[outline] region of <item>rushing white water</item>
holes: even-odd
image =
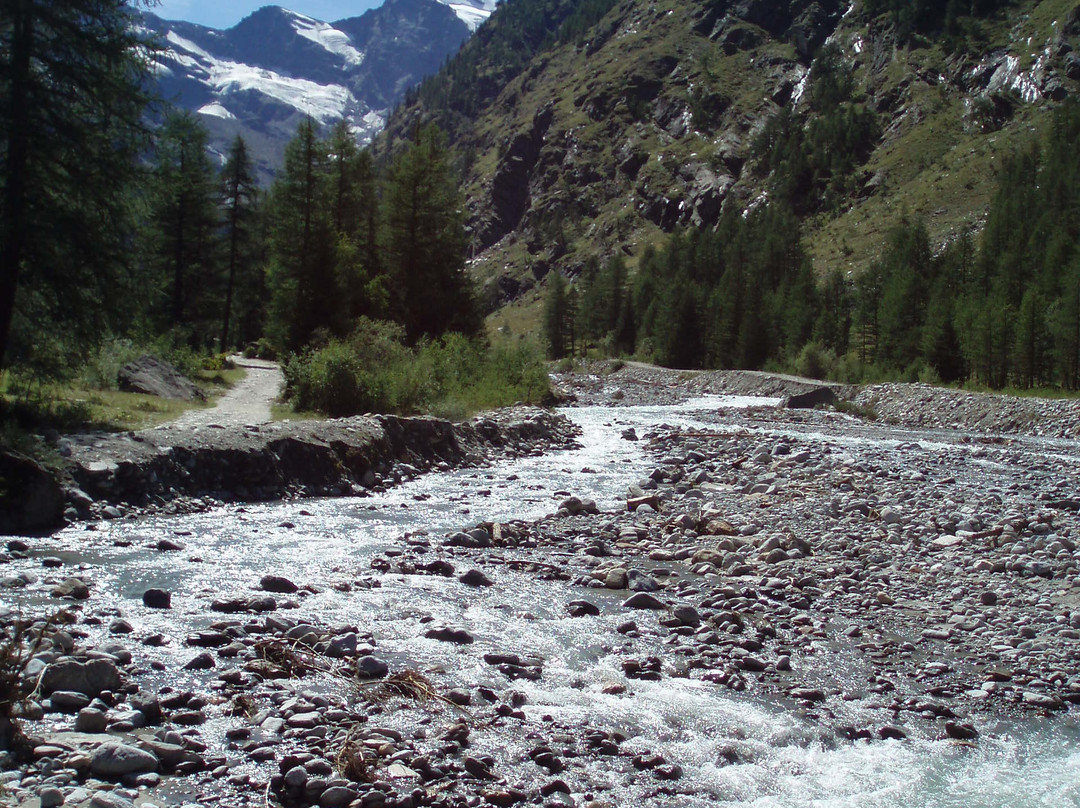
[[[641,434],[661,423],[716,430],[716,408],[765,404],[764,400],[711,397],[672,407],[583,408],[566,412],[581,426],[583,449],[419,478],[377,497],[229,507],[207,514],[71,527],[36,555],[62,556],[67,570],[81,563],[95,584],[94,609],[120,612],[144,634],[159,631],[172,641],[163,648],[138,648],[140,662],[164,661],[176,688],[176,667],[194,652],[183,646],[183,636],[222,617],[207,610],[212,598],[252,595],[262,574],[275,573],[315,587],[288,616],[324,625],[354,624],[376,637],[379,654],[395,668],[409,666],[433,673],[444,686],[506,685],[481,658],[488,650],[543,658],[543,678],[513,685],[527,695],[527,721],[596,727],[624,733],[626,750],[659,752],[685,770],[668,795],[619,757],[588,761],[573,776],[618,805],[741,806],[822,808],[896,806],[1010,808],[1080,806],[1080,728],[1075,717],[982,723],[977,746],[913,735],[905,741],[848,742],[786,705],[739,694],[701,680],[666,677],[659,681],[626,681],[620,667],[626,640],[614,630],[626,617],[615,594],[590,589],[587,596],[602,608],[597,617],[569,618],[564,605],[583,591],[566,583],[541,581],[496,564],[484,568],[499,586],[477,590],[438,576],[383,575],[377,588],[366,588],[372,557],[400,545],[404,533],[443,533],[486,521],[533,519],[552,512],[567,493],[594,498],[604,511],[621,507],[627,486],[651,468],[640,444],[620,437],[631,426]],[[536,778],[536,766],[522,768],[520,756],[477,733],[478,751],[500,759],[500,770]],[[422,637],[431,620],[468,629],[477,642],[462,648]],[[150,586],[173,592],[173,609],[167,613],[143,608],[140,596]],[[44,580],[39,586],[0,594],[0,607],[45,594]],[[182,552],[159,552],[146,549],[164,537],[184,543]],[[829,705],[839,714],[858,716],[860,703]],[[604,685],[617,682],[630,686],[626,694],[604,695]],[[665,652],[660,643],[635,649],[634,655]],[[897,441],[896,436],[864,434],[861,440]],[[203,673],[182,672],[195,685]],[[733,749],[739,762],[728,765],[725,756]],[[656,615],[634,616],[645,625]]]

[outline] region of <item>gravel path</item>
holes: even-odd
[[[236,428],[267,423],[272,420],[271,405],[278,397],[283,383],[283,376],[279,366],[273,362],[234,356],[231,361],[247,371],[247,375],[219,399],[213,408],[191,410],[183,414],[179,419],[166,425],[169,429],[189,429],[204,427]]]

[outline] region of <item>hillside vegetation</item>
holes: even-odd
[[[801,243],[819,285],[836,271],[850,281],[881,260],[890,234],[902,221],[920,224],[933,254],[958,237],[982,231],[1003,164],[1046,137],[1054,109],[1080,89],[1080,6],[1073,0],[985,0],[954,2],[716,0],[692,4],[667,0],[508,0],[440,74],[424,82],[393,115],[378,149],[388,151],[420,122],[434,121],[447,131],[459,157],[470,216],[472,271],[484,284],[492,323],[520,330],[539,327],[541,292],[553,268],[576,285],[590,258],[602,261],[622,255],[632,277],[647,246],[662,246],[669,233],[686,229],[714,230],[728,208],[742,213],[765,202],[785,204],[798,219]]]

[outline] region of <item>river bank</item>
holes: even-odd
[[[555,375],[556,383],[573,392],[580,403],[619,406],[676,402],[694,396],[719,394],[784,398],[826,388],[853,410],[894,427],[946,429],[982,434],[1080,438],[1080,398],[1054,399],[971,392],[916,383],[891,383],[848,385],[756,371],[678,371],[637,363],[607,360],[585,363],[575,372]]]
[[[483,463],[503,454],[510,456],[565,448],[573,442],[572,430],[553,411],[536,408],[510,408],[456,424],[438,419],[377,415],[319,421],[271,422],[266,415],[246,424],[253,404],[245,399],[237,412],[198,411],[176,423],[137,432],[56,436],[53,449],[64,461],[63,479],[56,479],[25,462],[6,455],[1,460],[14,466],[4,474],[23,480],[27,491],[7,495],[0,527],[9,534],[52,530],[70,521],[138,515],[152,512],[179,513],[203,510],[226,503],[292,499],[308,496],[357,496],[429,471]],[[944,428],[977,433],[1063,437],[1080,437],[1080,400],[1021,398],[904,384],[850,386],[753,371],[677,371],[635,363],[604,361],[582,364],[575,373],[556,375],[557,390],[581,404],[612,406],[671,404],[695,396],[718,394],[785,398],[822,392],[842,406],[894,426]]]
[[[222,426],[212,422],[194,425],[185,422],[136,432],[81,434],[56,437],[54,450],[65,460],[61,479],[35,469],[34,494],[5,498],[4,529],[11,535],[56,530],[66,522],[141,516],[150,513],[174,514],[202,511],[228,503],[336,496],[362,496],[427,472],[487,463],[498,457],[514,457],[568,448],[574,444],[574,429],[568,421],[550,410],[525,406],[508,408],[459,423],[434,418],[369,415],[318,421],[294,421]],[[13,472],[29,480],[30,461],[24,461],[26,468]]]
[[[830,412],[781,409],[774,402],[682,401],[699,392],[692,377],[631,372],[583,376],[571,390],[583,406],[597,400],[604,442],[588,455],[554,454],[538,481],[519,464],[460,474],[444,485],[432,474],[374,498],[209,510],[183,519],[93,521],[71,536],[25,542],[7,553],[18,601],[33,615],[64,603],[71,622],[57,629],[31,669],[43,675],[24,726],[37,738],[32,760],[0,776],[19,806],[132,804],[389,806],[750,804],[770,793],[785,805],[811,805],[832,767],[863,766],[828,791],[835,804],[862,804],[870,788],[878,805],[928,804],[926,765],[963,766],[966,779],[994,771],[966,802],[985,806],[1067,804],[1076,800],[1074,706],[1080,695],[1077,522],[1080,461],[1071,440],[903,428]],[[602,498],[589,485],[602,476],[622,484]],[[1014,744],[1018,721],[1052,732],[1044,744],[1026,728]],[[250,564],[261,542],[275,549]],[[448,511],[420,510],[442,499]]]

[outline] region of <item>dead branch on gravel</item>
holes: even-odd
[[[342,777],[354,782],[371,782],[375,780],[372,764],[367,757],[367,751],[361,741],[350,735],[341,746],[334,758],[335,768]]]
[[[280,640],[269,639],[256,642],[255,647],[257,657],[245,666],[247,670],[268,679],[281,678],[299,678],[312,673],[319,672],[330,673],[334,672],[332,666],[312,653],[301,650],[298,643],[289,644]]]
[[[418,672],[411,670],[405,670],[400,672],[392,674],[381,680],[370,682],[356,682],[357,687],[363,690],[371,687],[373,691],[368,697],[374,701],[384,701],[395,697],[407,699],[423,703],[432,700],[447,704],[454,707],[460,707],[436,691],[432,682]]]
[[[235,716],[244,716],[251,719],[257,712],[257,705],[254,698],[246,694],[238,694],[233,699],[231,714]]]
[[[48,616],[43,623],[16,618],[0,627],[0,751],[10,751],[18,758],[26,757],[31,751],[30,744],[23,731],[19,719],[20,709],[25,706],[35,689],[26,679],[25,672],[30,660],[43,650],[54,635],[53,628],[58,625],[73,622],[71,613],[61,610]]]

